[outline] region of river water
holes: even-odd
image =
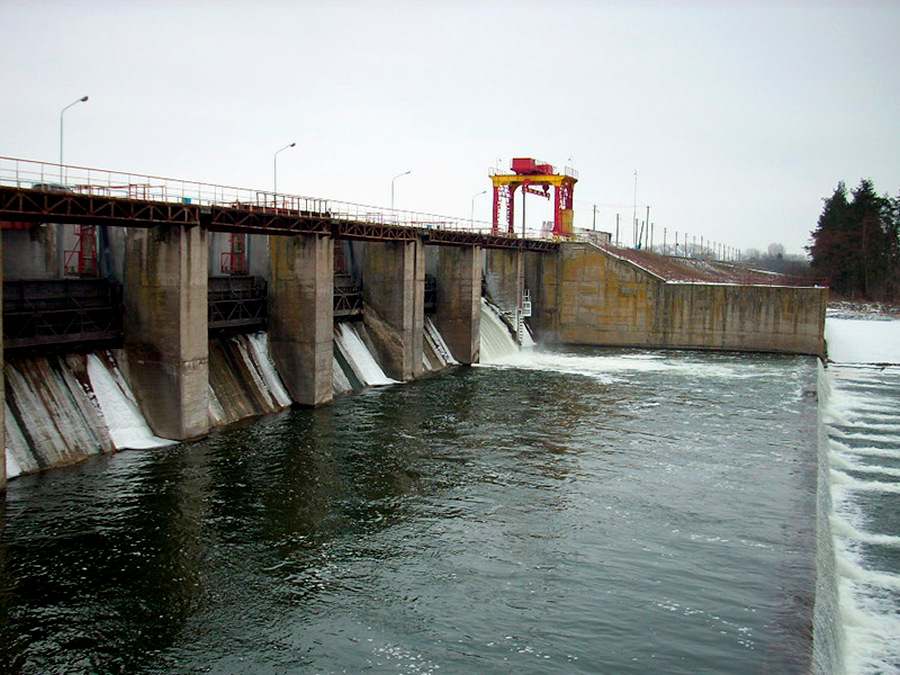
[[[332,406],[312,411],[286,411],[215,433],[204,442],[95,457],[78,466],[17,479],[9,485],[0,538],[0,673],[667,673],[808,672],[815,551],[815,360],[799,357],[576,350],[530,352],[502,365],[456,368],[415,382],[339,397]]]

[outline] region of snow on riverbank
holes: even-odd
[[[900,319],[874,317],[870,320],[859,318],[840,318],[830,315],[826,320],[825,335],[829,360],[840,363],[859,363],[900,364]]]

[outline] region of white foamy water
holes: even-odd
[[[396,383],[396,380],[387,377],[381,367],[368,349],[354,326],[348,322],[341,322],[335,328],[335,340],[338,347],[359,380],[368,386],[381,386]]]
[[[845,673],[851,674],[900,673],[900,514],[897,510],[900,480],[900,366],[900,349],[900,321],[875,321],[828,318],[826,328],[830,364],[824,375],[825,386],[821,388],[822,420],[825,425],[832,511],[829,517],[836,561],[839,618],[842,630]]]
[[[445,367],[459,363],[453,357],[441,334],[437,329],[430,317],[426,316],[424,323],[424,337],[427,343],[440,361],[440,363],[427,368],[428,370],[432,370],[438,367]]]
[[[508,328],[499,316],[495,308],[482,297],[482,304],[480,328],[480,363],[493,363],[510,356],[519,352],[519,346],[512,336]]]
[[[501,317],[498,308],[487,300],[482,298],[480,341],[480,364],[510,363],[523,350],[529,350],[536,345],[526,327],[522,332],[522,344],[519,343]]]
[[[153,435],[137,407],[134,396],[121,374],[112,355],[93,353],[85,356],[69,355],[61,357],[34,357],[13,360],[6,364],[7,397],[6,406],[6,470],[8,479],[49,468],[77,463],[90,456],[123,448],[140,448],[159,447],[173,442]]]
[[[118,371],[114,373],[110,371],[97,355],[92,353],[88,357],[88,372],[93,392],[116,449],[142,449],[174,445],[175,441],[161,438],[154,435],[139,410],[132,393]]]
[[[247,336],[249,347],[253,356],[242,351],[248,366],[254,373],[258,372],[265,391],[270,395],[276,405],[280,407],[287,407],[291,405],[291,398],[286,390],[271,358],[268,346],[268,336],[266,332],[258,332]]]

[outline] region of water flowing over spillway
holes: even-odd
[[[827,320],[828,357],[833,361],[820,376],[824,449],[821,460],[826,464],[829,511],[826,515],[833,543],[834,584],[818,600],[832,603],[836,616],[835,638],[839,643],[835,652],[849,675],[900,672],[900,321],[872,321],[831,318]]]
[[[118,365],[122,352],[105,351],[92,353],[8,358],[5,364],[6,394],[7,477],[12,478],[49,468],[78,463],[90,456],[120,449],[149,449],[174,443],[152,434]],[[267,332],[212,338],[209,343],[209,419],[211,427],[224,426],[246,418],[272,413],[290,407],[291,399],[269,354]],[[368,337],[362,325],[342,324],[335,328],[334,393],[344,393],[367,386],[377,386],[394,383],[384,372],[366,343]],[[430,319],[426,317],[423,362],[427,371],[438,370],[455,364],[443,339]]]
[[[423,364],[426,371],[431,372],[449,367],[455,365],[459,364],[453,357],[443,338],[430,317],[426,316],[424,324]]]
[[[482,297],[480,344],[480,363],[494,363],[518,354],[523,347],[533,347],[534,344],[526,327],[522,326],[523,336],[523,342],[521,346],[510,330],[510,328],[501,317],[498,308]]]
[[[247,417],[272,413],[290,406],[291,400],[269,355],[267,333],[260,332],[247,335],[236,335],[210,340],[209,359],[209,380],[210,384],[209,413],[211,426],[219,426],[235,422]]]
[[[336,395],[357,391],[365,387],[373,387],[395,384],[395,380],[387,377],[379,361],[367,329],[362,322],[341,322],[334,325],[333,389]],[[435,372],[457,364],[443,338],[430,317],[425,316],[423,327],[423,343],[422,364],[424,372]]]
[[[335,366],[345,374],[340,386],[344,384],[343,380],[353,388],[357,388],[354,384],[364,386],[381,386],[397,383],[392,379],[387,377],[367,345],[364,339],[366,335],[364,325],[347,322],[342,322],[335,325],[335,341],[336,353]],[[347,370],[342,369],[345,363]]]
[[[7,391],[6,426],[7,444],[6,467],[9,478],[55,466],[77,463],[89,456],[124,448],[146,448],[163,446],[173,442],[154,436],[139,411],[133,394],[122,376],[113,352],[96,352],[84,355],[46,356],[10,359],[5,365]]]

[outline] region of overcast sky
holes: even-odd
[[[287,192],[376,205],[390,205],[392,176],[412,170],[394,182],[397,208],[469,218],[473,196],[490,187],[489,168],[523,155],[578,169],[575,226],[592,228],[597,204],[596,228],[613,232],[620,212],[622,238],[630,244],[633,206],[642,219],[649,204],[657,243],[677,231],[743,249],[778,243],[800,254],[822,209],[822,201],[842,179],[852,188],[864,177],[874,179],[877,191],[897,196],[900,183],[900,2],[581,2],[562,0],[502,2],[174,2],[53,2],[1,0],[0,13],[0,155],[51,162],[59,160],[59,111],[85,94],[91,98],[65,113],[65,163],[271,190],[274,152],[292,141],[297,146],[278,154],[278,189]],[[529,196],[528,219],[551,219],[548,203]],[[490,196],[475,196],[475,219],[490,220]]]

